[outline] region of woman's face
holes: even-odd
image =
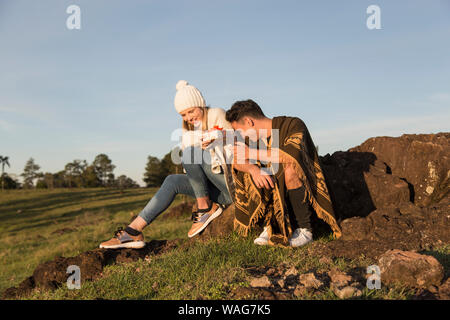
[[[198,107],[192,107],[180,113],[184,121],[195,126],[201,125],[203,116],[203,112],[202,108]]]

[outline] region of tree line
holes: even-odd
[[[40,172],[40,167],[32,157],[26,163],[22,174],[19,175],[24,179],[22,183],[12,176],[8,175],[5,171],[5,166],[10,167],[9,157],[0,156],[0,164],[2,171],[0,178],[2,189],[17,189],[22,188],[26,189],[35,188],[84,188],[105,187],[128,188],[140,187],[137,183],[125,175],[121,175],[116,178],[113,172],[116,166],[112,162],[110,158],[105,154],[100,154],[95,157],[94,161],[90,164],[85,160],[81,160],[77,159],[66,164],[63,170],[55,173],[45,172]],[[171,154],[170,152],[161,159],[153,156],[148,156],[143,179],[147,187],[157,187],[161,185],[167,175],[175,173],[182,173],[182,166],[174,164],[171,159]]]

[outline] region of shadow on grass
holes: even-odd
[[[59,217],[40,218],[38,224],[29,224],[15,228],[9,229],[8,232],[18,232],[39,227],[44,227],[52,225],[56,223],[62,223],[66,222],[73,221],[74,218],[83,214],[86,212],[97,212],[99,213],[104,211],[108,219],[110,215],[121,211],[139,209],[144,207],[148,200],[139,200],[139,201],[116,203],[118,204],[105,205],[101,205],[93,207],[86,209],[78,209],[66,212]]]
[[[145,194],[145,192],[126,192],[122,193],[118,190],[97,190],[93,192],[66,192],[54,194],[49,194],[35,198],[19,201],[14,201],[6,203],[0,206],[0,212],[8,210],[11,212],[1,214],[0,217],[4,223],[13,223],[18,220],[27,219],[45,212],[49,210],[53,210],[77,204],[83,201],[87,204],[91,199],[97,201],[114,200],[132,197],[133,196],[141,196]],[[6,208],[13,203],[20,204],[20,208],[18,207]],[[20,213],[16,213],[16,209],[24,210],[26,212]],[[150,199],[151,192],[149,190],[149,199],[140,201],[142,202],[147,201]],[[96,209],[94,208],[85,208],[89,210]]]

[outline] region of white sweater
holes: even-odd
[[[220,173],[221,169],[220,165],[227,159],[231,158],[232,146],[226,145],[222,149],[218,146],[210,147],[206,148],[208,149],[211,155],[211,164],[213,173]],[[215,126],[225,129],[232,129],[231,124],[226,120],[225,115],[225,110],[221,108],[209,108],[207,116],[207,129],[211,129]],[[200,130],[191,131],[184,129],[183,130],[181,145],[182,150],[189,146],[202,147],[201,139],[203,132]]]

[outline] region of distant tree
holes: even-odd
[[[4,173],[0,178],[2,184],[2,188],[7,189],[16,189],[20,187],[20,183],[15,179],[7,174],[8,173]]]
[[[30,188],[34,186],[34,180],[43,176],[42,173],[38,172],[40,168],[40,166],[36,164],[35,163],[33,158],[30,158],[27,162],[24,168],[24,172],[20,175],[24,178],[24,187],[26,188]]]
[[[99,187],[103,184],[97,175],[97,174],[93,165],[88,165],[90,166],[87,166],[82,175],[83,187],[87,187],[91,188],[95,187]]]
[[[44,181],[47,188],[53,189],[54,187],[54,175],[51,173],[47,173],[49,172],[45,173],[43,177],[43,181]]]
[[[74,160],[74,161],[67,164],[66,165],[64,170],[65,172],[65,178],[68,186],[71,187],[81,187],[84,185],[83,180],[83,174],[87,167],[88,166],[86,160]]]
[[[54,188],[63,188],[67,186],[66,181],[65,174],[65,170],[62,170],[58,172],[51,175],[53,176],[53,180],[52,178]]]
[[[114,187],[115,185],[115,177],[113,173],[109,173],[107,176],[106,185],[108,187]]]
[[[160,160],[157,158],[152,156],[148,156],[147,164],[145,169],[143,182],[144,181],[147,187],[153,187],[160,186],[168,175],[173,174],[182,173],[183,171],[182,165],[178,165],[174,164],[171,158],[171,152],[169,152]]]
[[[100,154],[98,155],[97,155],[93,163],[94,168],[98,178],[99,178],[103,186],[106,186],[111,180],[111,174],[113,178],[113,170],[115,169],[115,165],[112,164],[112,162],[106,154]]]
[[[36,181],[36,188],[48,188],[53,189],[55,186],[55,175],[51,173],[47,172],[43,174],[42,174],[40,178]]]
[[[48,186],[45,181],[46,180],[40,179],[39,178],[36,182],[36,189],[47,189],[48,187]]]
[[[162,175],[163,173],[164,178],[168,175],[181,173],[183,172],[183,168],[181,164],[179,165],[175,164],[172,160],[171,156],[171,152],[169,152],[162,158],[161,163]]]
[[[132,188],[139,187],[139,185],[133,180],[125,175],[120,175],[115,181],[115,186],[121,189]]]
[[[164,179],[164,174],[163,176],[161,162],[157,157],[149,156],[148,155],[147,162],[145,169],[143,181],[145,182],[147,187],[156,187],[161,185]]]
[[[5,179],[3,179],[4,173],[4,168],[6,164],[9,168],[10,166],[9,161],[9,157],[7,156],[0,156],[0,163],[2,167],[2,171],[1,180],[2,190],[4,190]]]

